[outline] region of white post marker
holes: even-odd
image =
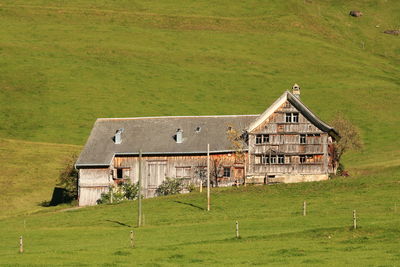
[[[211,145],[207,144],[207,211],[210,211],[210,172],[209,154],[210,146]]]

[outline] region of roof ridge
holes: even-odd
[[[247,114],[243,115],[210,115],[190,116],[164,116],[136,117],[116,118],[97,118],[97,121],[114,120],[130,120],[149,119],[153,119],[172,118],[210,118],[229,117],[243,117],[258,116],[261,114]]]

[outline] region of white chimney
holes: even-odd
[[[124,130],[124,128],[120,128],[120,129],[116,131],[114,138],[115,145],[116,144],[121,144],[122,142],[122,133]]]
[[[296,96],[299,100],[300,98],[300,87],[299,85],[295,83],[292,88],[292,92],[294,96]]]
[[[181,129],[177,129],[176,134],[176,143],[182,143],[183,141],[183,131]]]

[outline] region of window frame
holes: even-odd
[[[223,167],[223,177],[226,178],[230,178],[231,176],[231,167]],[[228,174],[230,175],[225,175]]]

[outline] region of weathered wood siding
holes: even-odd
[[[108,191],[108,187],[112,180],[110,174],[110,168],[84,168],[79,170],[79,185],[78,183],[79,189],[78,193],[79,195],[79,206],[95,205],[97,200],[99,199],[102,193]]]
[[[177,178],[181,178],[187,183],[193,183],[198,185],[200,181],[205,182],[206,177],[207,155],[193,155],[189,156],[142,156],[142,168],[143,186],[147,198],[154,195],[156,189],[166,177]],[[226,154],[210,155],[210,170],[212,183],[215,183],[215,177],[216,175],[219,183],[228,183],[238,179],[243,179],[244,173],[244,163],[238,163],[234,154]],[[116,156],[113,163],[114,173],[118,169],[123,169],[126,174],[125,179],[129,179],[134,183],[138,182],[139,172],[139,158],[136,156]],[[224,168],[230,168],[230,177],[224,177]],[[113,179],[116,179],[115,174]]]
[[[297,175],[298,174],[325,174],[329,172],[329,155],[328,144],[333,142],[326,132],[322,131],[310,122],[293,106],[288,101],[281,106],[265,121],[249,133],[248,176],[274,175],[285,174]],[[268,136],[268,141],[263,143],[257,143],[256,138],[260,135]],[[297,118],[292,121],[287,122],[286,119],[287,114],[296,114]],[[278,162],[278,156],[282,158]],[[269,159],[274,157],[273,162]],[[265,161],[262,157],[266,157]]]

